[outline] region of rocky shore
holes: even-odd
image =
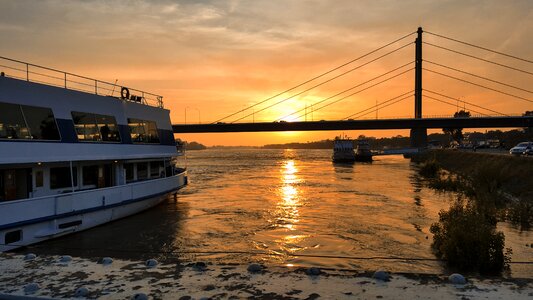
[[[259,299],[410,299],[420,298],[427,299],[459,298],[464,299],[484,298],[497,299],[531,299],[533,295],[533,279],[481,278],[463,278],[459,275],[443,274],[439,275],[423,274],[390,274],[385,271],[369,272],[360,272],[352,270],[326,270],[315,268],[303,268],[283,266],[267,266],[259,264],[244,265],[236,264],[212,264],[200,262],[190,263],[158,263],[155,259],[144,261],[115,260],[111,258],[88,259],[66,256],[44,256],[5,254],[0,255],[0,299],[95,299],[240,299],[244,298]]]

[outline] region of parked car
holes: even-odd
[[[533,146],[528,147],[530,148],[526,148],[526,150],[524,150],[523,154],[529,156],[529,155],[533,155]]]
[[[513,155],[521,155],[525,154],[528,155],[532,155],[533,153],[533,142],[521,142],[514,147],[510,149],[509,153]]]

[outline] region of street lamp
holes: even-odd
[[[196,108],[194,108],[198,113],[198,124],[201,124],[201,119],[200,116],[201,118],[200,111],[200,110]]]

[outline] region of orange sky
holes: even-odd
[[[163,95],[173,123],[184,123],[187,110],[187,122],[211,122],[265,99],[415,30],[419,26],[429,31],[532,60],[533,45],[533,1],[214,1],[59,1],[38,1],[14,0],[0,2],[0,56],[22,60],[112,82],[118,79],[118,83]],[[411,46],[329,83],[302,94],[278,106],[253,115],[255,121],[272,121],[413,60],[415,48]],[[499,112],[509,114],[533,110],[531,103],[433,74],[424,72],[424,88],[462,99]],[[414,88],[414,70],[395,79],[308,115],[308,119],[321,120],[341,119]],[[533,76],[488,64],[424,45],[424,59],[531,90]],[[301,142],[332,138],[342,132],[310,132],[303,133],[191,134],[176,136],[186,140],[194,140],[209,145],[262,145],[266,143]],[[533,67],[529,64],[441,39],[425,34],[423,40],[532,72]],[[425,63],[425,67],[505,91],[532,100],[531,93],[496,84]],[[413,100],[409,99],[378,111],[378,117],[413,116]],[[424,115],[451,115],[458,108],[424,98]],[[361,134],[377,136],[408,135],[407,131],[359,131],[346,133],[354,137]],[[414,35],[376,54],[378,56],[414,40]],[[250,113],[304,89],[303,87],[255,108]],[[371,59],[366,58],[339,71],[345,71]],[[363,118],[376,118],[374,113]],[[246,115],[240,114],[224,122]],[[252,122],[252,116],[243,120]]]

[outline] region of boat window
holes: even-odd
[[[92,166],[84,166],[82,169],[82,174],[83,180],[82,182],[84,186],[93,185],[97,185],[98,181],[98,168],[97,164]]]
[[[156,124],[156,122],[152,121],[142,120],[140,119],[128,118],[128,123],[132,140],[135,143],[159,143],[160,141],[158,135],[158,130]]]
[[[148,163],[144,162],[142,163],[137,163],[137,180],[144,180],[148,178]]]
[[[25,122],[20,105],[4,103],[0,103],[0,110],[3,114],[0,114],[0,138],[15,139],[30,139],[31,135],[29,134],[29,130]]]
[[[29,139],[52,140],[60,140],[60,137],[58,129],[52,110],[48,108],[14,104],[4,103],[0,103],[0,110],[2,113],[0,116],[0,138],[13,139]]]
[[[11,244],[17,242],[19,242],[22,238],[22,230],[14,230],[16,231],[7,232],[4,237],[5,243],[3,244]]]
[[[23,105],[21,106],[23,113],[24,117],[29,127],[32,139],[51,140],[60,140],[60,137],[58,129],[52,110],[50,108],[36,107]]]
[[[162,166],[162,162],[160,161],[154,161],[150,162],[150,177],[153,178],[159,178],[160,176],[160,167]]]
[[[123,165],[126,172],[126,183],[130,183],[130,182],[134,181],[134,164],[132,163],[127,163]]]
[[[44,176],[43,171],[36,171],[35,176],[36,177],[35,181],[36,187],[43,187],[44,183]]]
[[[116,142],[120,142],[120,137],[115,117],[111,116],[90,113],[78,112],[71,112],[72,115],[77,135],[79,141],[93,141]]]
[[[55,189],[71,187],[72,185],[71,180],[70,167],[56,167],[54,168],[50,168],[50,188]],[[73,166],[73,185],[77,187],[77,168]]]

